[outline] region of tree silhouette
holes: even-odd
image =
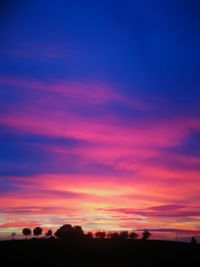
[[[78,225],[74,226],[74,237],[77,238],[83,238],[84,234],[82,227]]]
[[[88,232],[85,234],[85,238],[88,239],[93,239],[93,233],[92,232]]]
[[[129,235],[130,239],[137,239],[138,238],[138,234],[134,232],[131,232]]]
[[[31,235],[32,231],[31,233],[31,229],[27,228],[24,228],[22,231],[23,235],[26,236],[26,240],[28,236]]]
[[[38,239],[38,236],[42,234],[42,228],[41,227],[37,227],[33,229],[33,233]]]
[[[99,231],[95,233],[95,237],[98,238],[99,238],[100,234],[100,231]]]
[[[52,235],[52,230],[48,230],[45,235],[47,237],[51,237]]]
[[[106,233],[103,231],[99,231],[95,233],[95,237],[97,238],[104,239],[106,237]]]
[[[111,233],[109,233],[108,236],[108,238],[113,239],[119,239],[119,233],[115,232]]]
[[[62,239],[72,238],[74,235],[74,227],[73,229],[72,225],[68,224],[66,224],[62,226],[58,229],[56,231],[54,234],[57,238]]]
[[[11,234],[13,241],[15,238],[16,234],[17,233],[13,232]]]
[[[144,230],[142,239],[145,240],[150,239],[148,238],[152,235],[151,234],[149,231],[145,230]]]
[[[119,234],[119,238],[122,239],[127,239],[129,235],[128,231],[121,231]]]
[[[196,245],[197,243],[197,241],[195,237],[193,236],[191,239],[191,244]]]

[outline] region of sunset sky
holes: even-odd
[[[200,44],[200,2],[183,0],[146,0],[134,1],[105,0],[31,1],[5,1],[0,6],[0,184],[0,238],[4,238],[14,231],[20,233],[22,228],[39,226],[54,229],[65,223],[82,225],[84,230],[139,230],[148,229],[173,235],[178,230],[185,234],[200,232]]]

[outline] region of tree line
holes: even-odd
[[[90,232],[84,233],[84,232],[81,226],[77,225],[73,226],[70,224],[65,224],[59,228],[53,233],[53,231],[49,229],[48,231],[43,234],[47,238],[51,238],[64,239],[62,240],[69,239],[91,239],[95,238],[100,239],[106,239],[104,238],[111,239],[138,239],[139,237],[138,233],[134,232],[135,231],[130,232],[126,231],[116,232],[110,232],[100,231],[94,232],[96,233]],[[36,227],[32,230],[29,228],[23,228],[22,231],[23,235],[27,238],[33,234],[36,238],[37,238],[42,235],[43,231],[44,230],[40,227]],[[148,230],[144,230],[140,238],[144,240],[146,240],[150,238],[151,234]],[[14,236],[13,234],[12,232],[12,236]]]

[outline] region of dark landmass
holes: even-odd
[[[34,240],[24,240],[2,241],[0,243],[0,248],[1,266],[64,266],[68,266],[72,267],[81,266],[103,267],[118,266],[123,267],[130,266],[134,267],[135,266],[141,267],[146,266],[170,266],[186,266],[190,267],[195,266],[200,266],[200,245],[196,244],[166,241],[148,240],[122,240],[102,239],[80,240],[68,240],[64,241],[55,239],[36,239]]]

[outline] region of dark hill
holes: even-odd
[[[186,266],[190,267],[195,266],[200,266],[200,245],[194,245],[187,243],[149,240],[119,240],[101,239],[64,241],[56,240],[47,240],[39,239],[37,240],[27,240],[5,241],[0,241],[0,253],[2,266],[67,266],[74,267],[78,266],[107,267],[114,266],[118,267],[135,266],[160,266],[158,267],[167,266],[171,267],[176,266]]]

